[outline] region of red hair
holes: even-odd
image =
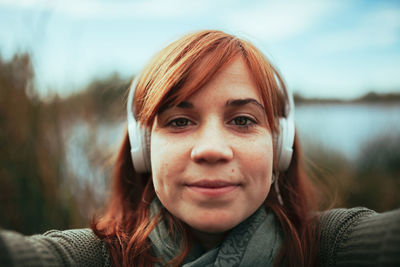
[[[150,128],[156,116],[163,107],[177,104],[189,97],[211,80],[218,71],[239,56],[243,58],[259,90],[267,115],[268,122],[274,134],[279,134],[279,117],[283,117],[286,98],[285,85],[279,74],[259,50],[248,42],[220,31],[200,31],[186,36],[172,43],[157,54],[144,70],[138,80],[134,103],[136,120]],[[111,199],[105,214],[91,225],[94,232],[108,244],[114,265],[152,266],[159,260],[152,255],[151,244],[147,237],[160,219],[168,219],[171,233],[180,236],[182,252],[172,261],[170,265],[180,265],[190,249],[191,239],[182,223],[164,209],[156,216],[150,220],[149,206],[155,194],[150,174],[140,174],[135,171],[131,160],[129,139],[126,134],[117,158],[112,185]],[[312,215],[317,209],[313,186],[305,174],[298,140],[295,137],[294,154],[288,170],[282,173],[278,181],[284,205],[280,205],[275,191],[271,190],[265,201],[265,207],[272,210],[277,216],[281,224],[284,235],[284,242],[275,263],[291,266],[311,266],[316,265],[318,246],[318,224],[316,218]]]

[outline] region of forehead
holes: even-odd
[[[201,88],[186,100],[193,101],[202,100],[209,101],[214,103],[219,100],[225,103],[227,99],[237,99],[252,98],[260,102],[261,102],[261,97],[253,77],[244,61],[241,57],[238,57],[225,66],[215,74],[213,78],[209,81]]]

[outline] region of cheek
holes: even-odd
[[[153,132],[151,139],[151,159],[152,177],[155,190],[157,195],[165,190],[162,189],[166,186],[166,183],[169,171],[169,162],[167,161],[168,157],[165,156],[166,152],[165,148],[168,144],[164,140],[160,138],[155,134]]]
[[[266,189],[268,193],[271,182],[273,166],[273,152],[272,137],[266,138],[261,138],[252,142],[247,142],[246,149],[242,149],[241,157],[242,161],[241,171],[248,174],[246,175],[252,180],[248,182],[250,182],[257,186],[261,187],[255,190],[265,191]]]
[[[241,151],[244,151],[247,164],[252,165],[254,170],[254,168],[260,170],[268,170],[268,171],[272,169],[273,157],[273,150],[272,137],[269,135],[266,136],[261,136],[244,144],[242,144]]]
[[[177,143],[167,139],[154,133],[153,132],[151,140],[151,163],[153,182],[155,190],[157,194],[160,198],[166,198],[171,197],[171,194],[173,194],[174,186],[179,182],[177,178],[184,169],[185,165],[182,154],[182,147],[177,144]]]

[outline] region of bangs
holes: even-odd
[[[206,85],[210,81],[214,78],[219,71],[226,66],[239,55],[240,51],[233,46],[227,49],[225,44],[220,44],[219,46],[213,47],[213,50],[208,51],[204,51],[204,56],[200,56],[196,62],[188,66],[184,76],[180,77],[175,86],[170,88],[162,100],[160,109],[157,113],[161,112],[163,109],[174,106],[191,97],[195,93]]]

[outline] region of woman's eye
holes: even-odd
[[[169,121],[167,125],[170,126],[174,127],[179,128],[185,127],[192,124],[190,120],[185,118],[178,118],[174,119],[170,121]]]
[[[239,117],[235,117],[230,123],[238,126],[245,127],[250,126],[256,124],[256,122],[255,120],[245,116],[237,116]]]

